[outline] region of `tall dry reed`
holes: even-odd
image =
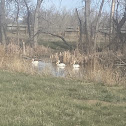
[[[30,48],[32,47],[27,47],[25,51],[26,55],[26,59],[22,58],[25,56],[22,57],[23,53],[22,48],[21,48],[18,46],[14,44],[9,44],[5,49],[3,45],[0,45],[0,69],[19,72],[33,74],[37,73],[38,74],[50,75],[50,70],[47,68],[46,67],[43,71],[43,73],[38,72],[38,68],[37,67],[33,67],[32,64],[32,57],[36,57],[39,58],[40,54],[42,57],[42,55],[46,56],[45,55],[51,52],[48,51],[50,51],[49,49],[42,46],[35,48],[37,49]]]
[[[52,61],[52,62],[56,62],[57,60],[61,60],[61,62],[64,62],[66,64],[71,64],[75,61],[80,64],[83,64],[85,61],[86,56],[84,54],[80,54],[77,50],[72,51],[74,52],[66,51],[58,53],[56,53],[50,56],[50,57]]]
[[[27,56],[32,57],[37,57],[50,56],[50,55],[52,52],[53,51],[49,48],[45,47],[41,45],[35,48],[32,48],[28,46],[26,46],[26,48],[25,52]]]
[[[113,68],[113,66],[104,67],[104,66],[97,61],[96,61],[94,65],[95,65],[95,69],[90,69],[84,77],[85,80],[89,80],[94,81],[98,83],[103,83],[111,86],[112,85],[116,85],[114,84],[118,85],[122,85],[122,84],[124,85],[126,81],[126,76],[122,76],[122,72],[121,70],[117,68]]]
[[[18,50],[18,48],[17,50],[15,45],[7,46],[6,50],[1,44],[0,46],[0,68],[5,70],[5,69],[7,70],[20,72],[27,73],[32,73],[33,75],[34,71],[31,66],[32,66],[31,61],[32,60],[26,60],[20,57],[20,55],[17,55],[20,53],[20,49],[18,54],[18,51],[16,54],[15,50],[19,51]],[[13,47],[15,48],[12,48]]]

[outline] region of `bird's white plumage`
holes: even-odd
[[[79,68],[81,66],[78,64],[76,64],[76,61],[74,61],[73,66],[73,68]]]
[[[56,64],[57,64],[58,67],[60,67],[64,68],[66,65],[64,63],[60,63],[60,60],[58,60]]]
[[[36,60],[32,59],[32,66],[38,66],[39,61],[34,61]]]

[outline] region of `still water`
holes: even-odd
[[[37,72],[50,74],[56,77],[64,77],[68,76],[75,77],[83,77],[83,76],[86,72],[84,68],[85,67],[80,66],[80,68],[73,68],[73,66],[71,65],[66,65],[63,69],[62,67],[58,67],[55,63],[52,63],[48,61],[39,61],[38,66],[34,68],[37,70],[39,71]]]
[[[41,74],[52,75],[56,77],[70,77],[80,79],[86,79],[88,77],[93,77],[91,76],[95,77],[95,80],[100,82],[101,80],[102,82],[105,73],[104,72],[99,70],[95,72],[94,73],[92,69],[91,69],[92,67],[90,65],[85,67],[84,66],[80,66],[80,68],[73,68],[73,65],[66,65],[63,69],[62,67],[58,67],[55,63],[51,63],[53,62],[46,60],[48,61],[44,60],[46,61],[42,60],[44,61],[39,61],[38,66],[33,68],[37,70],[37,72],[39,72]],[[121,68],[116,69],[116,72],[115,73],[119,72],[119,75],[123,77],[126,76],[126,68],[125,70],[123,66],[122,70]]]

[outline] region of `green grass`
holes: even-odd
[[[82,81],[78,80],[73,80],[60,78],[48,77],[43,76],[43,77],[24,74],[18,73],[12,73],[4,71],[0,71],[0,126],[126,126],[126,87],[119,86],[107,87],[102,84],[86,83]]]
[[[63,51],[73,49],[77,48],[76,47],[76,43],[74,42],[69,42],[67,43],[71,46],[66,45],[63,41],[49,41],[39,40],[38,44],[39,42],[39,45],[44,45],[42,46],[48,47],[54,50],[59,51]]]

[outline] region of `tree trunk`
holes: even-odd
[[[1,0],[0,5],[0,33],[1,31],[0,35],[0,39],[2,44],[6,47],[6,43],[7,39],[6,34],[6,25],[5,12],[5,0]]]
[[[1,19],[2,21],[1,16],[1,6],[0,7],[0,42],[2,45],[2,24]],[[1,1],[0,4],[1,5]]]
[[[115,0],[112,0],[111,8],[110,17],[110,28],[109,35],[110,33],[109,38],[109,43],[111,43],[111,39],[113,31],[114,25],[113,27],[114,23],[113,22],[115,10]]]
[[[122,51],[122,54],[124,50],[123,49],[125,43],[126,37],[125,34],[123,35],[123,33],[121,32],[121,29],[125,23],[126,21],[126,7],[125,7],[125,10],[122,19],[119,21],[119,24],[117,20],[114,20],[114,22],[116,27],[116,36],[119,39],[119,43],[116,42],[116,43],[113,44],[116,44],[116,47],[119,48],[119,45],[121,46],[120,49]],[[116,40],[117,41],[117,40]],[[119,44],[120,43],[120,44]]]
[[[79,37],[77,45],[77,50],[78,48],[78,47],[83,51],[82,38],[82,22],[79,16],[78,11],[76,8],[77,19],[78,17],[79,29]]]
[[[102,0],[99,11],[96,21],[94,33],[94,50],[96,53],[96,46],[97,38],[97,34],[99,26],[99,22],[101,15],[102,10],[104,3],[105,0]]]
[[[27,9],[27,20],[28,32],[29,38],[31,41],[31,34],[30,21],[30,15],[31,15],[29,7],[26,1],[27,0],[24,0],[25,5]]]
[[[39,14],[40,7],[43,0],[37,0],[37,3],[35,11],[34,20],[34,39],[33,37],[34,41],[34,47],[36,48],[38,44],[37,42],[38,38],[38,35],[36,35],[38,31],[39,26],[38,22]]]
[[[104,0],[102,0],[99,11],[98,15],[96,19],[95,31],[93,32],[95,32],[94,35],[94,55],[95,53],[94,60],[94,72],[96,69],[96,63],[97,65],[96,59],[96,55],[97,49],[96,45],[97,41],[97,34],[99,26],[99,22],[101,15],[102,9],[104,4]]]
[[[85,0],[85,24],[86,38],[86,42],[85,47],[86,45],[85,49],[86,47],[86,52],[88,55],[91,51],[91,45],[90,32],[90,8],[91,0]]]
[[[44,32],[40,30],[37,34],[44,33],[44,34],[48,34],[52,36],[60,38],[64,43],[65,44],[69,47],[70,51],[72,48],[71,47],[67,42],[63,36],[56,34],[48,32]]]
[[[17,36],[17,43],[19,46],[19,21],[18,23],[19,17],[19,10],[20,12],[19,4],[19,0],[15,0],[15,1],[17,5],[17,12],[16,17],[17,29],[17,34],[16,32]]]

